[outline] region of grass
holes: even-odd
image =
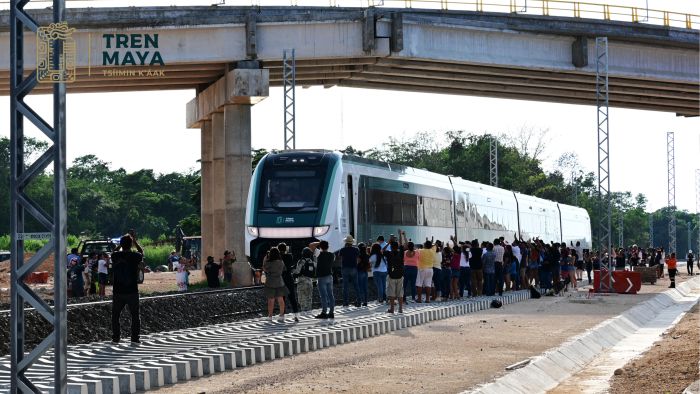
[[[25,252],[36,252],[44,246],[50,240],[28,240],[24,242]],[[0,236],[0,250],[10,250],[11,246],[10,236],[8,234]],[[78,246],[79,240],[77,236],[68,234],[67,239],[68,248],[67,252],[72,248]]]
[[[145,264],[152,268],[161,265],[166,265],[168,264],[167,260],[172,250],[172,246],[157,246],[159,247],[151,246],[144,246],[144,258]]]

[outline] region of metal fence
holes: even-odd
[[[691,29],[700,25],[700,15],[688,13],[651,9],[644,7],[587,2],[560,0],[65,0],[68,8],[92,7],[151,6],[207,6],[216,5],[239,6],[256,6],[355,7],[401,8],[507,13],[559,17],[584,18],[659,25]],[[44,7],[53,0],[33,0],[34,7]],[[8,8],[10,0],[0,0],[0,9]]]

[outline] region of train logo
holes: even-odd
[[[42,27],[38,28],[36,37],[37,57],[37,70],[36,77],[38,82],[43,83],[65,83],[74,82],[76,77],[76,44],[72,36],[75,29],[69,27],[66,22],[50,24],[48,27]],[[61,47],[63,49],[56,65],[54,63],[54,51]]]

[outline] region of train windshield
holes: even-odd
[[[291,170],[276,170],[266,171],[263,177],[263,185],[262,210],[276,210],[313,211],[318,209],[320,195],[322,187],[323,177],[321,173],[315,169],[295,169]]]

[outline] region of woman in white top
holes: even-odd
[[[373,271],[373,280],[377,288],[378,302],[383,303],[386,299],[386,280],[388,272],[387,267],[386,260],[383,255],[380,245],[378,243],[374,243],[371,248],[369,261]]]
[[[98,261],[98,290],[100,297],[105,297],[105,288],[107,284],[108,280],[108,272],[110,257],[106,252],[103,252]]]

